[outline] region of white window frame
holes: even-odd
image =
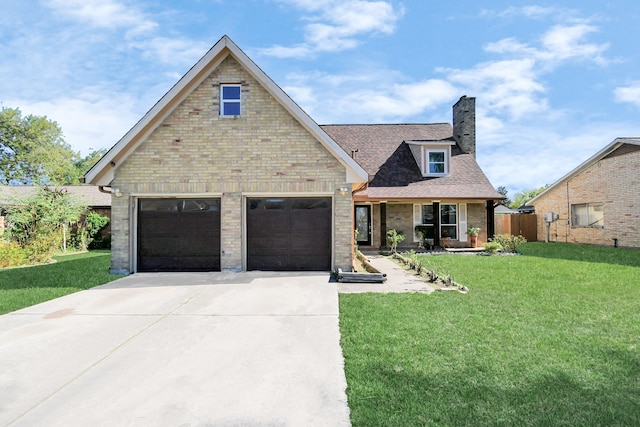
[[[430,176],[443,176],[449,173],[449,149],[435,149],[425,148],[424,162],[425,162],[423,170],[424,170],[423,175]],[[430,153],[443,153],[443,163],[444,168],[443,172],[431,172],[430,167],[431,164],[442,164],[439,162],[430,162]]]
[[[462,242],[467,242],[467,235],[466,231],[467,227],[467,203],[442,202],[444,203],[440,203],[438,211],[433,214],[438,216],[439,229],[437,231],[440,237],[442,237],[442,229],[443,225],[441,221],[441,211],[443,205],[456,205],[456,232],[457,236],[454,240]],[[420,241],[415,231],[415,225],[428,225],[422,223],[422,210],[424,205],[431,205],[434,203],[425,203],[421,204],[413,204],[414,230],[414,242],[418,242]],[[444,224],[444,226],[452,226],[455,224]]]
[[[220,116],[227,117],[236,117],[242,114],[242,84],[220,84]],[[239,98],[224,98],[224,88],[228,88],[233,87],[239,88]],[[228,104],[238,104],[240,110],[239,114],[224,114],[224,107]]]
[[[439,233],[440,237],[444,237],[443,234],[443,227],[455,227],[455,237],[449,236],[452,240],[457,240],[461,239],[459,227],[460,215],[460,210],[458,204],[454,203],[442,203],[439,207],[439,213],[438,211],[439,219],[439,228],[440,226]],[[455,220],[455,224],[444,224],[442,221],[442,208],[446,205],[450,205],[455,206],[455,212],[456,216]]]

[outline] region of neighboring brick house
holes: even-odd
[[[640,203],[637,198],[640,193],[640,138],[617,138],[593,156],[553,184],[527,204],[534,206],[538,219],[538,240],[605,245],[616,245],[624,247],[640,247]]]
[[[473,138],[464,138],[462,146],[455,142],[451,125],[319,126],[225,35],[86,175],[86,181],[112,192],[112,272],[203,270],[241,271],[248,270],[317,270],[350,269],[352,265],[355,200],[358,215],[364,207],[374,207],[369,230],[380,230],[381,219],[374,212],[386,212],[386,226],[410,232],[422,211],[444,212],[441,230],[453,232],[456,244],[464,244],[466,225],[473,223],[491,234],[493,202],[503,197],[494,191],[475,161],[475,111],[468,110],[475,99],[463,97],[454,109],[463,108],[454,118],[454,129]],[[372,237],[371,245],[383,246],[380,235]],[[422,174],[415,160],[422,161],[427,174]],[[360,129],[373,130],[359,139]],[[393,155],[398,149],[403,153],[402,160]],[[413,167],[406,162],[413,151]],[[397,185],[406,185],[408,194]]]

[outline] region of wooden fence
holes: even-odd
[[[521,235],[527,239],[527,241],[537,241],[537,216],[534,214],[499,214],[495,216],[495,234],[504,234]]]

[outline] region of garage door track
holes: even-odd
[[[138,274],[104,285],[2,316],[0,322],[0,425],[31,426],[328,426],[348,426],[349,422],[343,361],[339,340],[337,288],[326,273],[183,273]]]

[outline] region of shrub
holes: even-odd
[[[23,265],[27,264],[27,257],[25,253],[18,243],[14,241],[7,242],[0,240],[0,268],[11,267]]]
[[[494,238],[490,241],[499,243],[502,247],[503,251],[511,253],[515,253],[518,252],[518,249],[521,244],[526,242],[526,238],[522,236],[516,236],[509,234],[499,234],[494,236]]]
[[[500,250],[502,249],[502,245],[500,243],[493,241],[489,242],[485,242],[483,246],[485,251],[491,254],[495,253]]]
[[[110,223],[110,218],[106,216],[102,216],[95,212],[90,212],[85,217],[83,222],[81,223],[77,233],[81,249],[94,248],[104,246],[102,243],[103,238],[101,232]],[[110,246],[110,241],[106,243]],[[95,244],[91,244],[95,242]]]
[[[48,234],[41,234],[36,237],[26,244],[24,245],[23,250],[29,263],[34,264],[46,263],[52,260],[54,254],[61,243],[61,236],[57,233],[53,232]]]
[[[393,252],[396,252],[398,244],[403,241],[404,241],[405,237],[402,233],[394,229],[392,229],[387,232],[387,240]]]

